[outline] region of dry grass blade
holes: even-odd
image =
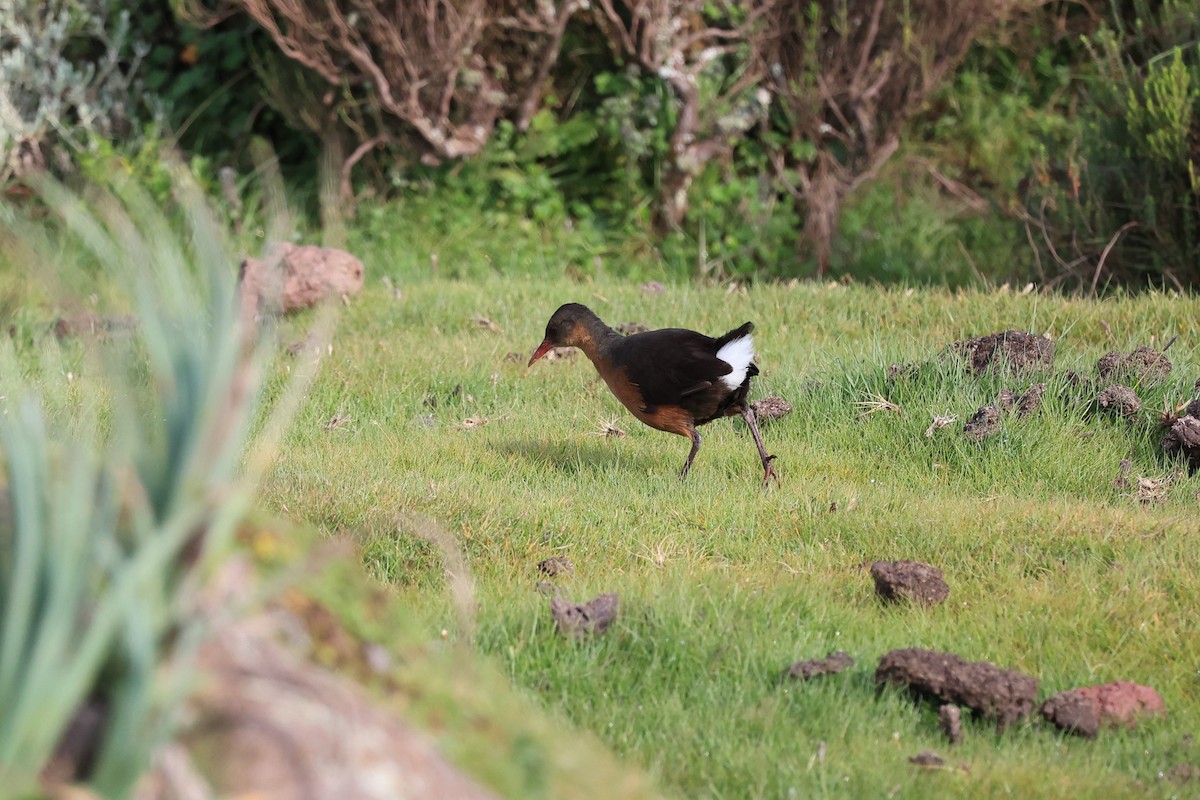
[[[496,323],[486,316],[480,315],[472,315],[468,320],[478,328],[488,330],[494,333],[502,334],[503,330]]]
[[[901,407],[893,403],[880,395],[870,395],[868,399],[856,402],[855,405],[863,410],[858,415],[858,419],[863,419],[873,414],[881,412],[893,412],[903,415],[903,411]]]
[[[591,435],[607,438],[623,438],[628,434],[617,425],[615,420],[600,422],[597,430],[591,432]]]
[[[948,415],[933,415],[931,423],[924,433],[927,438],[932,438],[936,431],[954,424],[957,420],[957,416],[953,414]]]

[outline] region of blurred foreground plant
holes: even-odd
[[[49,268],[80,254],[95,262],[131,304],[137,323],[132,337],[96,343],[75,382],[80,403],[61,397],[65,387],[60,370],[29,367],[7,336],[0,344],[0,438],[3,444],[0,512],[0,795],[18,795],[62,783],[83,783],[105,798],[127,797],[172,728],[174,712],[188,687],[191,659],[215,610],[201,606],[201,590],[252,500],[256,481],[308,376],[299,377],[271,414],[248,456],[253,430],[261,416],[263,347],[237,314],[234,258],[198,191],[182,182],[177,187],[182,228],[171,221],[139,190],[124,185],[88,204],[53,182],[40,189],[61,230],[0,218],[0,243]]]

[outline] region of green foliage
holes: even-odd
[[[207,623],[197,601],[209,570],[218,563],[252,495],[257,462],[241,464],[259,402],[257,379],[261,354],[248,347],[234,300],[234,277],[223,237],[194,187],[177,185],[185,228],[176,232],[149,195],[114,176],[119,196],[99,195],[92,208],[56,184],[44,183],[41,194],[62,226],[38,224],[9,215],[0,231],[11,253],[37,259],[50,278],[69,254],[86,254],[125,301],[117,312],[136,311],[136,332],[85,353],[48,344],[31,354],[6,337],[1,343],[3,479],[0,490],[0,544],[0,781],[6,792],[32,788],[75,715],[87,709],[99,717],[93,740],[69,744],[99,749],[96,762],[60,779],[84,781],[104,797],[126,798],[171,729],[190,674],[191,660]]]
[[[1152,9],[1139,0],[1132,6],[1132,21],[1115,14],[1094,35],[1084,40],[1091,61],[1079,110],[1081,122],[1077,138],[1053,154],[1061,172],[1030,199],[1040,207],[1050,209],[1042,228],[1053,249],[1042,260],[1059,264],[1060,278],[1087,287],[1098,281],[1125,281],[1200,286],[1200,192],[1194,178],[1200,151],[1200,18],[1200,4],[1193,0],[1170,0]]]

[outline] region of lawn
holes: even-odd
[[[1160,455],[1162,403],[1188,401],[1200,372],[1200,300],[1159,294],[1094,301],[1000,291],[955,293],[806,283],[742,288],[671,285],[659,296],[621,278],[483,277],[473,281],[391,275],[369,263],[367,288],[344,308],[317,381],[266,481],[264,506],[328,534],[354,537],[368,572],[393,587],[415,630],[482,655],[572,737],[594,735],[670,797],[1062,797],[1180,796],[1190,790],[1159,777],[1177,762],[1199,763],[1200,691],[1200,476],[1177,475],[1161,500],[1144,506],[1114,483],[1122,458],[1131,460],[1131,477],[1164,478],[1176,468]],[[778,394],[795,405],[793,414],[762,425],[767,448],[778,457],[779,487],[764,491],[755,448],[740,419],[713,422],[686,483],[676,477],[689,447],[684,439],[643,427],[617,403],[584,357],[524,366],[554,308],[568,300],[586,303],[608,322],[691,327],[714,335],[753,319],[760,368],[751,398]],[[965,743],[951,749],[938,728],[936,708],[875,687],[873,673],[883,653],[919,645],[1035,674],[1041,698],[1077,686],[1129,679],[1158,689],[1170,713],[1130,731],[1104,731],[1093,741],[1065,735],[1031,717],[999,734],[986,720],[967,721]],[[938,355],[950,341],[1010,327],[1049,334],[1057,344],[1056,367],[1040,410],[1026,418],[1005,416],[1000,432],[978,444],[962,437],[962,422],[1003,388],[1021,390],[1040,378],[971,373]],[[1088,397],[1069,391],[1065,369],[1092,376],[1105,350],[1166,343],[1175,367],[1163,387],[1140,387],[1144,408],[1133,422],[1096,414]],[[555,632],[536,563],[555,554],[574,562],[573,574],[555,579],[562,596],[579,602],[609,590],[620,594],[620,620],[602,637],[570,643]],[[942,568],[952,591],[946,604],[930,609],[886,606],[877,600],[864,561],[916,559]],[[781,679],[790,662],[846,650],[858,663],[845,673],[802,684]],[[952,768],[923,771],[906,758],[935,749]],[[910,378],[888,379],[887,364],[925,362]],[[933,414],[957,414],[958,423],[925,436]],[[302,339],[307,317],[286,324],[282,344]],[[615,423],[627,436],[601,436],[604,423]],[[899,409],[871,412],[882,397]]]

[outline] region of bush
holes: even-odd
[[[1055,162],[1030,197],[1027,216],[1040,230],[1041,257],[1052,283],[1092,289],[1109,282],[1200,287],[1200,45],[1200,1],[1169,0],[1153,8],[1142,0],[1133,0],[1131,21],[1116,13],[1084,43],[1091,60],[1090,74],[1082,84],[1079,136],[1052,154]]]
[[[138,136],[139,121],[151,117],[153,111],[141,102],[142,89],[138,76],[138,68],[150,47],[131,35],[129,11],[122,11],[110,16],[106,0],[12,0],[0,9],[0,185],[49,168],[61,173],[68,171],[74,153],[88,150],[96,140],[126,139]]]

